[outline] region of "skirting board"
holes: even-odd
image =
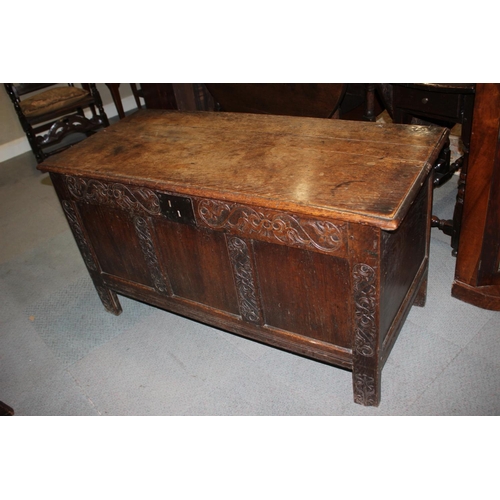
[[[14,140],[0,146],[0,163],[32,150],[26,137],[24,136]],[[122,103],[125,113],[136,108],[137,106],[134,97],[131,95],[123,99]],[[109,119],[112,119],[118,116],[117,110],[113,102],[104,105],[104,109]]]

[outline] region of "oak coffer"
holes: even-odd
[[[106,309],[118,315],[121,311],[118,293],[249,338],[308,357],[352,370],[355,402],[365,405],[379,405],[381,371],[412,304],[425,305],[432,196],[432,168],[449,135],[445,128],[250,114],[142,110],[40,164],[39,170],[48,171],[95,287]]]

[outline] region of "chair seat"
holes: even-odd
[[[86,101],[90,94],[81,88],[68,86],[69,87],[59,87],[48,90],[34,96],[21,101],[20,105],[24,114],[28,118],[33,118],[53,112],[71,105],[76,105],[80,102]]]

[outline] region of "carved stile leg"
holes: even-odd
[[[150,226],[151,226],[150,218],[145,218],[141,216],[135,216],[133,219],[133,223],[147,264],[151,274],[155,289],[161,293],[165,293],[171,295],[170,288],[161,271],[152,238]]]
[[[367,369],[366,367],[354,365],[353,370],[353,384],[354,402],[366,406],[379,406],[381,395],[381,375],[380,370]]]
[[[122,308],[119,301],[116,293],[108,288],[102,285],[98,285],[94,283],[95,287],[104,306],[107,311],[117,316],[122,313]]]
[[[369,265],[360,263],[355,265],[353,269],[353,294],[355,302],[355,334],[353,350],[353,382],[354,402],[366,406],[378,406],[380,402],[380,379],[378,338],[379,332],[377,308],[378,293],[377,288],[377,271]]]
[[[257,294],[254,277],[254,272],[251,258],[247,243],[243,239],[233,236],[227,238],[227,244],[230,260],[232,265],[236,288],[238,293],[238,299],[241,315],[243,319],[252,323],[262,324],[262,315],[259,302],[257,298]]]
[[[98,265],[87,239],[79,217],[77,209],[75,207],[74,203],[64,200],[61,203],[70,227],[73,233],[74,237],[83,259],[90,273],[91,271],[98,272]]]

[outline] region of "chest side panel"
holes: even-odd
[[[381,282],[381,323],[380,328],[382,341],[414,280],[427,254],[427,238],[428,238],[431,195],[428,182],[422,188],[406,217],[398,229],[390,232],[382,231]]]

